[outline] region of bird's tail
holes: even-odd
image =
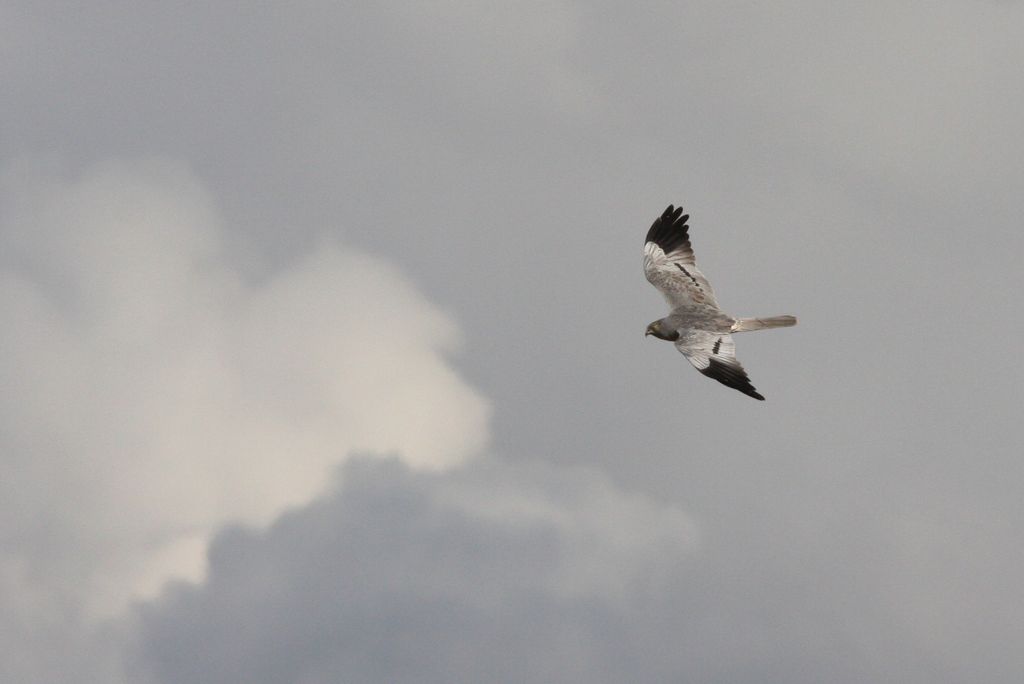
[[[788,327],[796,325],[797,321],[796,317],[789,315],[778,316],[763,318],[739,318],[732,326],[732,332],[754,331],[758,330],[783,327]]]

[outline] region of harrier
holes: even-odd
[[[721,310],[709,282],[696,265],[688,234],[688,215],[670,205],[648,230],[644,250],[644,271],[647,279],[664,295],[671,309],[669,315],[648,325],[645,333],[673,343],[694,367],[705,375],[758,400],[765,399],[756,391],[735,355],[735,346],[731,333],[794,326],[798,319],[788,315],[765,318],[734,318]]]

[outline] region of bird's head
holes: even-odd
[[[646,329],[645,336],[653,335],[661,339],[669,341],[674,341],[679,338],[679,334],[677,330],[670,330],[663,325],[663,319],[660,319],[649,324]]]

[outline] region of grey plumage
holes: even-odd
[[[797,322],[794,316],[780,316],[764,318],[735,318],[723,312],[707,279],[696,265],[688,233],[688,215],[683,214],[683,210],[670,205],[648,230],[644,250],[644,269],[646,277],[665,297],[671,310],[669,315],[650,324],[646,333],[674,343],[677,348],[695,368],[705,375],[758,400],[765,399],[751,384],[746,372],[735,356],[735,346],[731,333],[792,326]]]

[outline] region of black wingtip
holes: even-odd
[[[648,232],[645,242],[655,242],[667,255],[688,241],[688,227],[687,222],[689,218],[689,214],[683,214],[683,209],[670,204],[659,218],[655,220]]]
[[[725,363],[716,358],[711,358],[708,367],[699,372],[731,388],[738,390],[746,395],[761,401],[765,400],[764,396],[757,392],[750,382],[749,378],[743,368],[737,364]]]

